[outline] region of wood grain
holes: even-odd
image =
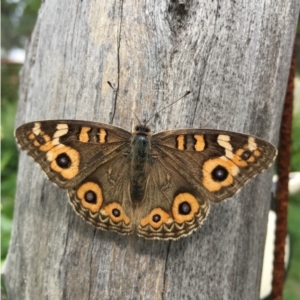
[[[66,1],[43,1],[27,53],[27,58],[21,74],[20,98],[16,125],[35,120],[70,118],[111,123],[130,130],[137,122],[129,107],[143,120],[147,119],[159,109],[184,94],[187,89],[193,93],[153,118],[149,124],[153,131],[178,128],[214,128],[254,134],[276,144],[299,8],[299,1],[187,1],[184,7],[176,1]],[[250,182],[235,198],[214,206],[204,226],[188,237],[175,242],[149,241],[133,236],[124,236],[94,229],[75,214],[68,202],[66,192],[48,182],[40,169],[25,153],[21,152],[15,205],[14,224],[10,248],[3,273],[9,299],[234,299],[258,299],[267,216],[269,206],[272,169]],[[107,84],[108,80],[114,83],[125,103],[118,99]]]

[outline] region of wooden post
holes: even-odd
[[[27,58],[21,74],[20,99],[16,125],[29,121],[60,118],[90,120],[115,124],[130,130],[137,121],[126,105],[116,97],[106,81],[114,82],[128,106],[144,121],[159,109],[179,97],[188,89],[193,92],[190,96],[167,109],[150,121],[153,132],[177,128],[216,128],[254,134],[277,144],[280,121],[299,9],[299,1],[258,1],[254,2],[224,1],[180,1],[76,1],[43,1],[27,53]],[[78,217],[68,203],[67,193],[48,182],[40,168],[25,153],[21,152],[12,239],[4,271],[8,299],[248,299],[258,299],[264,243],[269,205],[272,169],[253,180],[233,199],[212,206],[210,214],[203,226],[191,235],[176,241],[150,241],[134,236],[121,236],[116,233],[97,230]]]

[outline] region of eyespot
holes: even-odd
[[[45,144],[46,142],[50,140],[50,137],[44,134],[45,135],[40,135],[36,136],[36,141],[41,145]]]
[[[232,160],[235,164],[241,167],[245,167],[248,166],[249,163],[254,163],[258,156],[259,157],[261,154],[262,153],[258,150],[253,150],[248,149],[248,145],[247,147],[246,145],[244,149],[239,149],[236,151],[234,156]]]
[[[116,202],[113,202],[105,206],[102,212],[103,213],[108,216],[110,217],[113,222],[118,223],[122,221],[127,225],[130,223],[130,219],[129,218],[126,214],[124,210],[120,204]]]
[[[161,227],[163,223],[168,223],[172,222],[172,219],[171,219],[169,214],[162,209],[160,208],[155,208],[144,218],[141,221],[141,226],[144,227],[148,225],[150,225],[154,228],[157,229]]]
[[[217,192],[222,188],[233,184],[234,178],[239,172],[240,169],[234,159],[232,160],[227,159],[224,155],[220,157],[207,160],[204,164],[202,173],[203,175],[202,183],[207,190],[211,192]]]
[[[189,215],[191,211],[191,205],[186,201],[185,201],[181,203],[180,204],[178,208],[179,208],[179,213],[182,215]]]
[[[69,168],[71,164],[71,160],[69,156],[65,153],[61,153],[63,154],[59,154],[56,158],[56,162],[58,166],[64,169],[65,169]]]
[[[33,128],[33,130],[28,132],[27,135],[28,137],[32,142],[35,147],[39,147],[39,151],[40,150],[44,152],[45,145],[49,143],[50,142],[51,144],[51,139],[49,135],[45,134],[40,128]],[[51,148],[53,148],[53,145],[51,145]],[[48,151],[49,149],[45,150]]]
[[[121,214],[120,210],[116,208],[115,207],[112,211],[112,213],[116,218],[120,216]]]
[[[252,151],[247,150],[243,151],[243,153],[241,154],[241,158],[246,161],[250,158],[252,154],[251,152]]]
[[[152,216],[152,221],[156,223],[158,223],[161,219],[161,218],[160,214],[156,214]]]
[[[181,224],[187,221],[191,221],[198,212],[200,207],[199,203],[195,197],[192,194],[188,193],[179,193],[174,199],[173,205],[172,208],[172,212],[174,219],[177,223]]]
[[[229,172],[228,171],[225,167],[218,165],[219,166],[215,167],[211,173],[212,174],[212,178],[216,181],[221,182],[225,180],[228,176]]]
[[[95,192],[91,190],[88,190],[84,195],[84,197],[85,201],[89,203],[96,204],[97,202],[97,196]]]
[[[86,182],[79,187],[77,191],[77,197],[80,201],[82,206],[85,208],[89,209],[92,213],[98,212],[103,202],[102,190],[99,185],[93,182]]]
[[[57,146],[48,151],[46,155],[47,159],[47,160],[51,162],[50,166],[53,171],[59,173],[60,173],[60,175],[66,179],[72,179],[78,174],[79,170],[80,157],[78,151],[72,148],[71,148],[61,144]]]

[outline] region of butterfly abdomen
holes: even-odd
[[[146,182],[147,181],[146,166],[148,160],[149,154],[150,143],[148,135],[143,133],[139,133],[134,136],[132,142],[131,165],[131,175],[130,173],[131,181],[131,198],[135,205],[141,202],[144,197]]]

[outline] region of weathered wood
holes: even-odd
[[[142,119],[146,119],[160,108],[180,96],[188,89],[192,90],[192,95],[161,113],[150,122],[153,131],[183,127],[202,127],[223,129],[255,134],[276,144],[299,6],[298,1],[186,1],[185,8],[174,1],[65,1],[43,1],[21,76],[20,97],[17,124],[40,119],[71,118],[109,122],[129,130],[137,122],[130,111],[120,99],[116,99],[106,81],[113,81],[130,108]],[[115,233],[96,230],[77,216],[68,203],[66,192],[48,182],[40,169],[25,153],[21,153],[12,240],[4,271],[5,282],[9,299],[235,299],[258,299],[263,250],[270,196],[272,169],[253,180],[234,198],[212,207],[210,215],[201,228],[188,237],[175,242],[149,241],[133,236],[121,236]]]

